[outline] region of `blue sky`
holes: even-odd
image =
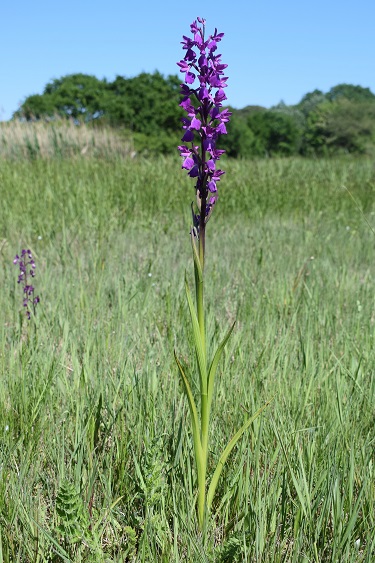
[[[243,0],[199,2],[116,0],[97,1],[19,0],[15,3],[3,2],[0,9],[0,120],[9,119],[20,103],[29,95],[42,92],[45,85],[50,80],[70,73],[83,72],[112,80],[117,74],[129,77],[145,72],[159,71],[164,74],[178,74],[176,63],[181,57],[181,35],[189,33],[189,25],[198,16],[206,17],[208,34],[216,27],[225,34],[220,50],[223,61],[228,64],[228,103],[238,108],[251,104],[257,104],[269,107],[282,100],[288,104],[297,103],[305,93],[316,88],[326,91],[336,84],[345,82],[368,87],[375,93],[375,0],[316,0],[308,2],[291,0]]]

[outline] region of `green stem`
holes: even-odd
[[[200,331],[201,341],[205,356],[205,362],[206,360],[206,338],[205,331],[204,300],[204,239],[200,234],[199,239],[199,260],[201,268],[201,272],[199,274],[197,271],[197,267],[195,266],[196,299],[197,313],[198,320]],[[207,385],[206,390],[207,392]]]
[[[205,228],[200,230],[199,243],[199,259],[201,272],[199,276],[195,267],[196,297],[197,314],[201,341],[206,369],[204,374],[201,373],[200,383],[201,383],[200,395],[201,401],[201,447],[202,445],[201,473],[198,485],[199,489],[198,496],[198,517],[201,530],[204,526],[206,509],[206,478],[208,450],[209,418],[208,382],[206,341],[205,326],[204,303],[204,240]]]

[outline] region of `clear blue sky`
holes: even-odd
[[[193,0],[186,2],[166,0],[108,0],[104,1],[70,0],[33,0],[19,0],[15,2],[3,2],[0,9],[0,120],[9,119],[26,96],[41,92],[49,80],[71,73],[81,72],[112,80],[117,74],[129,77],[145,72],[159,71],[164,74],[179,74],[175,63],[181,58],[181,35],[189,33],[189,25],[198,16],[206,17],[208,34],[216,27],[225,34],[220,50],[223,61],[228,64],[228,102],[237,109],[253,103],[269,107],[282,100],[288,104],[297,103],[305,93],[316,88],[326,91],[336,84],[345,82],[370,87],[375,94],[375,0],[284,0],[243,0],[200,2]]]

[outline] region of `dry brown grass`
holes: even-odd
[[[78,156],[99,157],[125,157],[134,156],[134,150],[131,138],[120,131],[115,130],[108,127],[96,128],[92,126],[82,125],[77,126],[73,121],[60,121],[49,122],[27,122],[13,121],[0,123],[0,159],[14,159],[25,158],[29,159],[46,158],[62,158]]]

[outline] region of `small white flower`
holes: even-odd
[[[359,538],[355,541],[355,545],[357,549],[360,547],[360,543],[361,543]]]
[[[42,236],[40,234],[38,237],[38,240],[42,240]]]
[[[5,428],[5,432],[8,432],[9,430],[9,425],[6,425]]]
[[[148,274],[148,277],[152,277],[152,273],[150,271]]]

